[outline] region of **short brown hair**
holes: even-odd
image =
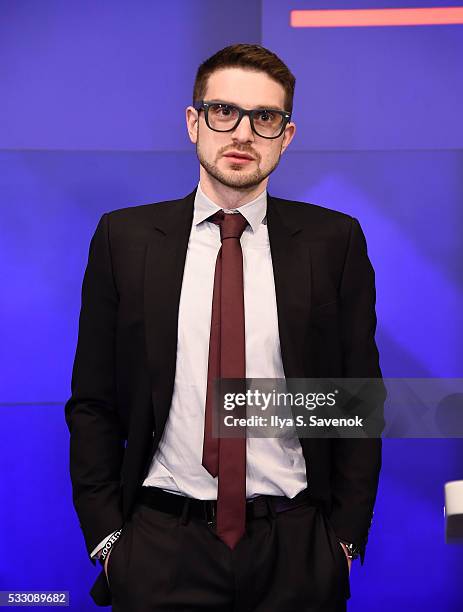
[[[193,92],[193,105],[204,98],[207,87],[208,78],[214,71],[225,68],[237,67],[266,73],[271,78],[281,84],[285,91],[285,110],[292,113],[295,84],[296,79],[283,61],[274,53],[260,45],[254,44],[234,44],[221,49],[201,64],[196,75]]]

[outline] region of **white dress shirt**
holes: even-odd
[[[199,499],[217,499],[218,477],[212,477],[202,465],[202,459],[210,329],[215,266],[218,252],[221,246],[220,227],[206,219],[222,208],[203,193],[199,182],[195,198],[193,221],[187,251],[179,306],[176,368],[172,402],[163,434],[143,485],[159,487],[169,492]],[[243,255],[246,378],[285,378],[281,357],[274,278],[266,219],[267,194],[266,189],[252,201],[226,213],[240,212],[249,222],[240,239]],[[294,435],[281,437],[248,437],[247,442],[246,497],[250,499],[260,494],[283,495],[291,498],[307,487],[306,467],[299,439]],[[92,555],[104,545],[107,537],[95,550]]]

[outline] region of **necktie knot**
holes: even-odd
[[[222,210],[218,211],[208,219],[220,227],[221,242],[222,241],[228,238],[235,238],[240,239],[242,234],[248,223],[245,217],[240,213],[226,213]]]

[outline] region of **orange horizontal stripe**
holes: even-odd
[[[290,15],[290,26],[295,27],[346,27],[379,26],[403,26],[463,24],[463,6],[460,7],[403,8],[335,10],[291,10]]]

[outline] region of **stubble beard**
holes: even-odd
[[[228,172],[224,172],[214,163],[207,160],[202,153],[198,139],[196,146],[196,151],[199,162],[209,175],[225,186],[239,190],[245,190],[257,186],[271,174],[278,165],[281,157],[281,150],[278,157],[271,167],[264,171],[258,166],[254,171],[248,172],[240,165],[231,164],[231,168]]]

